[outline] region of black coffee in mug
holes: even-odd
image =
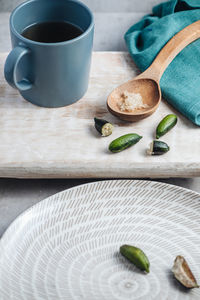
[[[4,69],[5,78],[11,86],[17,88],[20,93],[25,99],[34,104],[39,106],[52,108],[61,107],[73,104],[83,97],[87,90],[89,81],[90,65],[92,53],[94,26],[93,14],[85,4],[79,1],[71,0],[28,0],[17,7],[10,16],[10,30],[13,49],[7,57]]]
[[[40,23],[34,24],[28,27],[22,32],[22,36],[26,38],[37,42],[50,43],[55,43],[67,41],[75,38],[81,35],[83,32],[80,28],[70,23],[66,22],[42,22],[44,23]]]

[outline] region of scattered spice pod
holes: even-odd
[[[168,114],[170,115],[165,116],[158,125],[156,131],[156,138],[158,139],[162,136],[164,135],[176,125],[177,121],[177,116],[173,114]]]
[[[190,289],[193,288],[199,288],[199,285],[198,285],[196,280],[185,259],[184,258],[184,257],[179,255],[179,256],[176,257],[172,270],[173,273],[176,279],[185,287]]]
[[[112,141],[109,146],[109,150],[114,153],[116,153],[124,150],[130,147],[139,142],[142,137],[135,133],[131,133],[122,136]]]
[[[95,126],[96,130],[104,137],[111,135],[113,131],[113,125],[107,121],[103,119],[94,118]]]
[[[131,262],[138,268],[143,271],[145,271],[148,273],[150,272],[149,267],[150,269],[150,263],[147,257],[144,252],[140,249],[136,247],[129,245],[124,245],[120,247],[120,253]]]
[[[147,150],[147,154],[150,155],[162,155],[169,151],[170,149],[170,148],[165,142],[156,140],[153,140],[151,144],[150,145],[150,149]]]

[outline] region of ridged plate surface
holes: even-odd
[[[82,185],[55,195],[37,204],[18,217],[5,233],[0,243],[0,300],[29,300],[33,299],[44,300],[74,299],[101,300],[106,299],[175,300],[187,300],[200,299],[200,289],[186,291],[176,282],[170,271],[175,257],[180,254],[185,257],[198,281],[200,281],[200,197],[197,193],[174,186],[161,183],[146,181],[123,181],[105,181]],[[131,244],[143,249],[148,256],[151,264],[150,272],[147,276],[138,270],[121,256],[118,251],[120,246],[125,243]]]

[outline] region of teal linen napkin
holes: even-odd
[[[130,53],[137,66],[143,71],[150,65],[158,53],[171,37],[188,25],[200,19],[200,0],[173,0],[161,4],[153,8],[153,14],[145,16],[142,20],[130,28],[125,35],[125,40]],[[200,38],[186,47],[173,61],[168,67],[162,77],[160,83],[163,96],[167,101],[189,119],[197,125],[200,126]]]

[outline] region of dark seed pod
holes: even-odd
[[[170,147],[164,142],[156,140],[154,140],[150,145],[150,149],[147,150],[147,154],[152,155],[162,155],[170,150]]]
[[[107,121],[102,119],[94,118],[95,126],[96,130],[103,136],[108,136],[112,134],[113,130],[113,125]]]

